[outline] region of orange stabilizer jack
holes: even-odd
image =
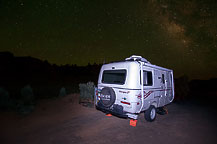
[[[130,125],[134,127],[136,127],[137,121],[138,120],[131,119],[130,121]]]
[[[166,114],[168,114],[168,109],[165,107],[162,108],[165,110]]]
[[[113,115],[109,114],[106,114],[106,116],[110,116],[109,117]]]

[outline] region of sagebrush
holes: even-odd
[[[87,82],[89,83],[84,84],[86,83],[80,84],[79,85],[80,95],[79,102],[90,102],[94,100],[95,87],[93,82]]]
[[[35,106],[35,98],[32,87],[29,85],[27,85],[23,87],[20,92],[21,96],[19,100],[17,102],[17,110],[20,114],[24,114],[25,115],[29,114],[34,110]]]

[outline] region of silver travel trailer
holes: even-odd
[[[106,113],[110,113],[117,116],[121,117],[130,118],[136,120],[141,112],[144,112],[145,119],[148,121],[154,121],[156,117],[156,112],[160,111],[166,105],[172,102],[174,98],[174,87],[173,72],[172,70],[157,66],[152,64],[145,59],[140,56],[133,55],[123,61],[106,64],[104,64],[101,68],[99,75],[97,88],[95,96],[95,102],[96,108]]]

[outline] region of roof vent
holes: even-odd
[[[146,63],[150,63],[150,62],[141,56],[133,55],[131,57],[124,59],[127,61],[141,61]]]

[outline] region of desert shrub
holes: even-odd
[[[34,104],[35,100],[34,93],[33,95],[33,90],[30,85],[27,85],[21,89],[21,99],[25,105],[30,105]]]
[[[79,103],[84,102],[92,102],[94,99],[95,87],[93,82],[89,82],[85,84],[79,84],[80,95],[79,99]]]
[[[21,96],[20,98],[17,102],[17,110],[20,114],[24,114],[25,115],[30,113],[34,110],[35,106],[35,99],[34,95],[33,90],[30,85],[27,85],[21,89],[20,94],[21,92]]]
[[[10,96],[8,92],[8,90],[7,92],[4,88],[0,88],[0,108],[2,109],[6,109],[10,107],[11,105],[11,101]]]
[[[59,95],[59,97],[63,97],[67,95],[66,90],[65,86],[64,88],[63,86],[60,90]]]

